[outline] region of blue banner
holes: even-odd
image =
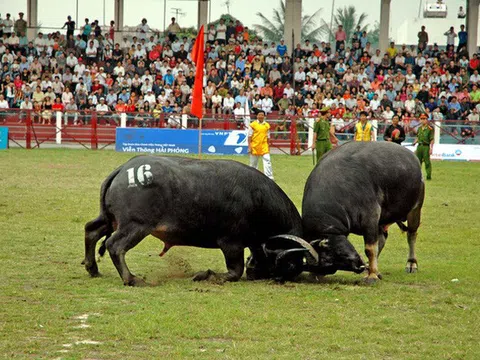
[[[188,129],[162,129],[140,128],[116,128],[116,151],[123,152],[141,153],[162,154],[175,154],[182,155],[198,153],[198,130]],[[247,131],[202,130],[202,153],[206,154],[223,155],[244,155],[248,153],[248,144]]]
[[[0,150],[9,148],[8,147],[8,128],[6,127],[0,127]]]

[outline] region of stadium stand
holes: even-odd
[[[388,123],[394,114],[399,114],[407,133],[414,135],[419,114],[426,113],[431,120],[452,120],[451,133],[468,138],[476,135],[471,126],[478,128],[480,105],[480,59],[478,54],[468,54],[465,45],[467,35],[463,27],[457,35],[453,27],[445,33],[448,44],[446,50],[429,42],[424,28],[419,34],[419,44],[410,46],[391,44],[388,49],[374,49],[368,40],[368,34],[355,32],[352,39],[337,40],[333,45],[328,42],[298,44],[293,51],[282,43],[267,43],[259,39],[250,39],[247,29],[238,21],[208,26],[207,34],[204,91],[206,117],[240,119],[245,115],[246,102],[252,114],[262,109],[270,117],[282,120],[292,116],[315,117],[321,108],[329,108],[338,133],[350,133],[359,111],[367,110],[370,118]],[[145,18],[137,28],[137,33],[131,38],[124,36],[120,43],[114,43],[114,23],[108,31],[88,19],[79,30],[75,30],[70,17],[65,24],[65,34],[58,31],[27,39],[23,13],[13,25],[9,15],[3,22],[0,49],[1,68],[0,109],[14,108],[34,111],[34,123],[51,124],[53,111],[66,111],[65,122],[80,126],[88,122],[88,117],[80,114],[93,111],[108,124],[117,125],[120,113],[132,114],[133,124],[140,126],[179,126],[178,115],[189,111],[195,68],[189,58],[193,39],[171,36],[180,31],[179,25],[163,34],[151,30]]]

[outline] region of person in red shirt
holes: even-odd
[[[52,111],[62,111],[64,110],[64,106],[62,102],[60,97],[57,97],[55,100],[54,104],[52,106]]]
[[[134,102],[132,99],[133,98],[130,98],[127,103],[125,108],[125,112],[135,112],[136,110]]]
[[[98,79],[95,79],[91,89],[92,94],[93,93],[98,92],[98,90],[102,88],[103,90],[103,86],[101,85],[100,84]]]
[[[238,34],[243,34],[244,30],[244,28],[242,24],[241,24],[239,20],[236,20],[236,24],[235,28],[236,36],[238,36]]]
[[[278,82],[278,83],[274,88],[273,92],[274,94],[274,98],[275,102],[279,101],[283,96],[283,94],[285,87],[282,82]]]
[[[474,70],[478,69],[480,64],[480,60],[478,59],[477,54],[473,54],[473,56],[469,63],[469,67],[472,73],[473,73]]]
[[[115,27],[115,23],[114,21],[110,21],[109,38],[113,43],[114,40]]]
[[[312,108],[309,113],[310,117],[316,119],[318,116],[320,112],[318,108],[316,103],[313,103]]]

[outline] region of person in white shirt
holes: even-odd
[[[265,82],[264,79],[259,75],[261,74],[257,73],[255,78],[254,79],[254,84],[259,88],[257,89],[261,89],[265,86]]]
[[[141,41],[141,39],[146,39],[147,37],[147,33],[151,31],[150,27],[147,23],[147,19],[143,18],[141,22],[142,23],[137,26],[138,37]]]
[[[211,44],[213,44],[215,40],[216,34],[216,30],[213,24],[212,23],[207,31],[207,42]]]
[[[372,61],[375,66],[381,65],[380,64],[383,58],[379,49],[377,49],[375,55],[374,54],[371,58],[371,63]]]
[[[470,76],[469,81],[472,85],[474,84],[478,84],[480,81],[480,76],[478,70],[474,70],[474,73]]]
[[[264,99],[262,99],[261,108],[265,113],[266,114],[268,114],[272,112],[273,104],[272,99],[268,96],[270,95],[265,95]]]
[[[222,96],[218,94],[218,92],[219,91],[215,90],[214,93],[211,98],[212,106],[212,114],[214,115],[218,114],[219,116],[222,112]]]
[[[414,111],[415,107],[415,100],[414,102],[413,97],[411,93],[410,95],[409,93],[408,98],[405,102],[405,107],[406,111],[412,113]]]
[[[96,111],[99,112],[99,115],[103,115],[110,110],[108,106],[105,102],[105,98],[101,97],[100,100],[100,104],[99,102],[96,106]]]
[[[443,34],[447,37],[447,47],[455,44],[455,39],[457,36],[457,35],[454,30],[454,29],[453,25],[448,31]]]
[[[11,53],[9,49],[6,49],[6,51],[4,55],[1,58],[2,63],[5,64],[5,63],[12,64],[14,60],[14,56]]]
[[[390,124],[392,119],[394,115],[394,112],[389,108],[391,107],[387,105],[385,109],[382,113],[382,119],[388,124]]]
[[[220,21],[216,28],[216,39],[220,45],[225,45],[226,43],[226,32],[227,28],[225,24],[223,19],[220,19]]]
[[[322,102],[322,103],[325,107],[329,107],[333,104],[335,103],[335,99],[332,99],[332,95],[331,93],[327,93],[326,97]]]
[[[148,102],[152,108],[155,105],[156,101],[155,93],[154,95],[151,88],[148,91],[147,89],[147,93],[144,97],[144,102]]]
[[[131,47],[131,42],[126,38],[128,37],[124,37],[120,45],[121,49],[124,51],[128,51]]]
[[[298,82],[304,82],[306,77],[306,75],[303,69],[304,68],[300,66],[297,72],[295,72],[294,77],[295,81]]]
[[[139,59],[143,57],[145,60],[146,56],[146,50],[143,48],[142,48],[141,44],[138,44],[134,53],[134,56],[132,56],[136,59]]]
[[[380,106],[380,101],[377,93],[376,92],[373,98],[370,102],[370,109],[375,112]]]
[[[7,42],[9,45],[15,48],[18,46],[19,46],[19,38],[20,37],[16,36],[15,32],[13,32]]]
[[[73,53],[70,53],[66,60],[66,65],[72,69],[73,70],[78,63],[78,61],[77,57],[75,57]]]
[[[0,95],[0,109],[8,109],[9,107],[9,105],[7,101],[5,100],[3,95]]]
[[[291,86],[290,83],[287,83],[285,89],[284,87],[283,93],[286,94],[288,99],[292,99],[294,95],[295,91]]]
[[[62,94],[62,102],[64,106],[65,106],[70,103],[72,99],[74,99],[73,93],[72,93],[68,87],[66,87],[64,92]]]
[[[12,19],[9,17],[12,16],[8,13],[7,12],[6,17],[3,21],[0,21],[0,25],[3,30],[3,33],[9,36],[11,35],[13,31],[13,27],[14,23]]]
[[[43,33],[39,32],[37,37],[34,39],[33,43],[36,49],[38,54],[40,54],[44,51],[46,50],[46,44],[45,40],[43,36]]]
[[[241,124],[244,124],[245,120],[245,108],[241,106],[241,102],[237,102],[233,111],[234,116],[237,123],[237,126],[241,126]]]
[[[227,93],[226,97],[223,100],[223,113],[226,114],[231,114],[235,105],[234,99],[235,98],[231,97],[230,93]]]
[[[91,64],[96,61],[97,57],[97,49],[94,45],[93,41],[90,41],[88,46],[86,49],[86,53],[87,63],[89,63]]]
[[[416,77],[413,73],[410,67],[407,71],[407,75],[406,73],[405,78],[407,84],[414,84]]]

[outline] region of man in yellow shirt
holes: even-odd
[[[370,122],[367,121],[367,113],[365,112],[361,112],[360,115],[360,120],[355,126],[354,141],[362,141],[367,142],[376,140],[374,138],[373,127]]]
[[[273,173],[269,150],[270,130],[270,125],[265,120],[265,114],[263,111],[259,111],[257,115],[257,120],[252,122],[250,125],[248,139],[248,147],[250,155],[250,165],[258,170],[259,160],[262,157],[263,163],[264,174],[268,177],[273,180]]]

